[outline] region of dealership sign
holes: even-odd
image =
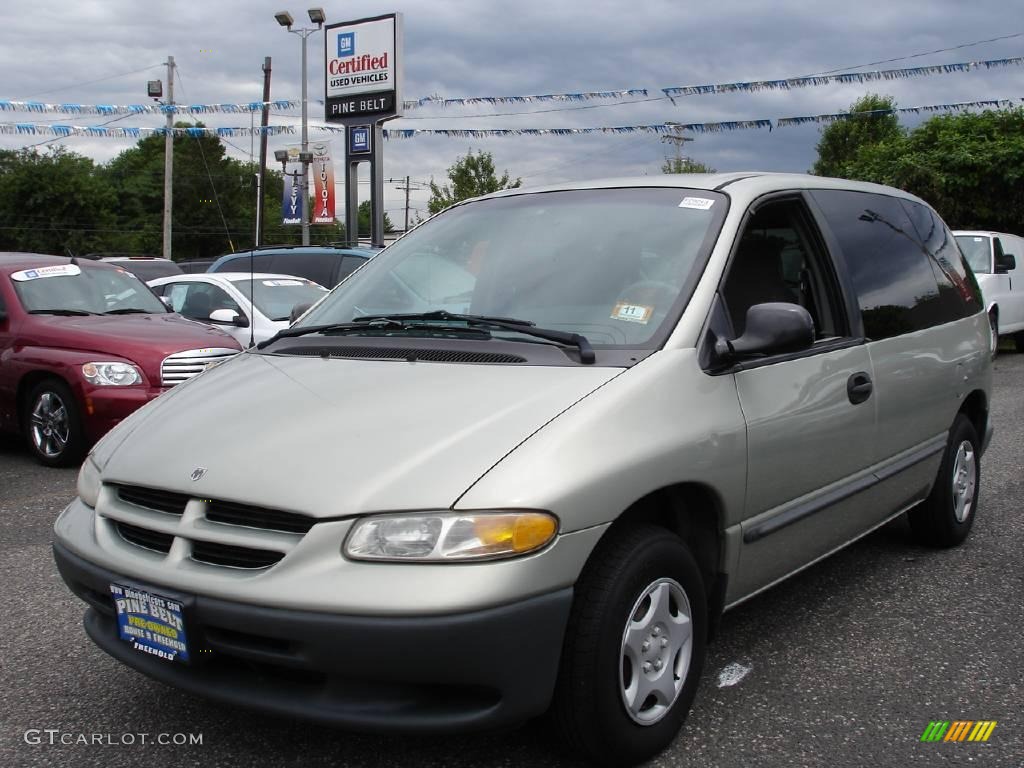
[[[329,122],[344,122],[350,118],[381,120],[399,116],[401,112],[400,92],[401,88],[402,22],[401,14],[390,14],[382,16],[325,26],[325,119]]]
[[[312,224],[332,224],[335,220],[335,174],[330,142],[322,141],[309,144],[313,155],[312,170],[315,190],[314,207]]]
[[[303,220],[303,208],[305,195],[303,191],[301,181],[302,165],[298,160],[299,147],[293,146],[287,148],[289,159],[285,166],[282,205],[282,224],[287,225],[301,225]]]

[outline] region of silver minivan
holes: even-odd
[[[1024,238],[1012,234],[988,231],[953,231],[954,235],[976,277],[990,321],[993,336],[1013,337],[1017,351],[1024,352],[1024,266],[1018,266],[1017,259],[1024,259]]]
[[[55,558],[65,582],[87,603],[86,632],[109,655],[155,679],[226,703],[355,728],[412,732],[455,732],[515,724],[547,711],[573,749],[594,762],[621,766],[651,758],[675,737],[695,697],[709,639],[722,613],[905,512],[916,538],[939,547],[963,542],[977,514],[981,456],[988,442],[992,348],[978,287],[949,229],[924,201],[888,187],[801,175],[734,173],[636,178],[508,191],[461,203],[430,219],[367,263],[284,332],[181,386],[127,419],[94,448],[80,471],[77,496],[55,523]]]

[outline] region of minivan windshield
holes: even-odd
[[[651,188],[590,189],[514,195],[468,203],[441,213],[383,251],[303,318],[298,327],[348,323],[366,316],[418,315],[431,312],[511,318],[542,328],[585,336],[594,346],[639,348],[653,345],[685,303],[724,218],[727,201],[723,194],[702,190]],[[516,331],[499,328],[493,335],[514,339]]]
[[[982,235],[957,235],[956,240],[973,272],[977,274],[991,273],[991,237]]]
[[[138,277],[120,268],[95,267],[88,264],[66,264],[24,270],[13,273],[11,277],[15,291],[26,312],[41,314],[61,314],[78,315],[103,314],[168,313],[168,309]]]

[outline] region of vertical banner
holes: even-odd
[[[335,220],[335,179],[334,166],[330,142],[323,141],[309,145],[313,155],[313,162],[311,166],[315,189],[313,219],[312,224],[333,224]]]
[[[283,188],[283,225],[302,225],[304,198],[301,182],[301,163],[287,163],[285,169],[285,174]]]

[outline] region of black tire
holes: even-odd
[[[980,442],[974,426],[966,416],[958,414],[953,424],[935,483],[927,499],[910,510],[908,516],[911,529],[917,541],[931,546],[948,547],[959,545],[965,540],[972,526],[976,513],[981,479]],[[972,482],[974,487],[967,487]]]
[[[706,598],[702,578],[693,556],[678,537],[666,530],[648,524],[609,533],[594,552],[576,584],[574,602],[567,629],[552,714],[563,740],[577,753],[600,765],[621,766],[637,764],[661,752],[678,733],[694,699],[704,663],[708,626]],[[648,667],[659,664],[656,670],[636,669],[623,657],[628,625],[647,604],[652,615],[657,612],[655,603],[637,603],[651,586],[669,599],[661,605],[678,609],[668,630],[653,633],[657,623],[649,623],[634,636],[634,644],[646,637],[656,645],[643,652]],[[658,703],[644,710],[638,694],[633,697],[641,709],[635,716],[626,708],[626,679],[639,681],[649,670],[670,689],[680,685],[671,704]],[[690,623],[689,658],[684,670],[686,645],[674,650],[678,638],[685,637],[685,625],[677,618],[686,610],[672,584],[680,588],[689,604]],[[650,724],[640,724],[635,717],[651,718]],[[654,701],[654,693],[644,701]]]
[[[1024,330],[1015,334],[1013,338],[1015,343],[1016,351],[1019,353],[1024,353]]]
[[[22,426],[30,449],[35,458],[43,464],[52,467],[68,466],[80,461],[85,449],[85,439],[77,403],[69,387],[62,381],[55,379],[47,379],[35,386],[24,403],[21,419]]]

